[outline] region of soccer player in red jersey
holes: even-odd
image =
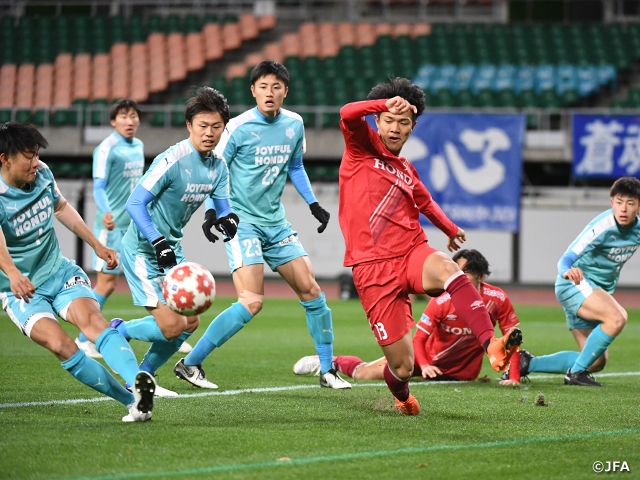
[[[451,221],[432,198],[410,162],[399,155],[425,105],[425,97],[421,89],[405,78],[396,78],[373,87],[366,101],[350,103],[342,107],[340,125],[346,145],[340,168],[339,179],[340,190],[339,221],[346,245],[344,265],[352,267],[354,282],[371,327],[388,362],[384,369],[384,379],[395,398],[397,409],[408,415],[418,415],[420,408],[418,401],[410,394],[408,384],[413,371],[414,357],[411,329],[415,324],[411,315],[410,293],[426,293],[434,297],[446,291],[450,296],[457,313],[465,322],[488,354],[492,366],[497,372],[507,367],[511,355],[522,341],[522,333],[515,327],[500,339],[494,338],[491,320],[480,295],[457,265],[449,256],[430,247],[419,221],[419,213],[423,214],[449,238],[448,247],[450,251],[457,250],[466,239],[465,232]],[[364,117],[374,113],[378,132],[370,128]]]
[[[413,376],[435,381],[446,380],[471,381],[477,378],[481,369],[484,350],[465,322],[457,316],[450,294],[446,292],[430,301],[420,319],[413,340],[415,358]],[[487,259],[478,250],[459,250],[452,258],[467,276],[472,284],[479,292],[486,306],[493,324],[497,323],[504,335],[512,328],[518,326],[519,322],[510,300],[503,290],[484,281],[490,273]],[[353,378],[364,380],[378,380],[384,378],[383,371],[387,361],[384,357],[368,363],[355,356],[335,356],[334,361],[337,370]],[[318,356],[308,356],[301,359],[293,366],[294,373],[299,374],[315,373],[319,367]],[[514,379],[508,378],[500,384],[514,385]]]

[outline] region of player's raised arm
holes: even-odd
[[[366,123],[365,116],[385,111],[387,111],[386,103],[387,99],[380,99],[378,100],[368,100],[349,103],[343,106],[340,111],[341,122],[347,127],[347,129],[352,131],[356,129],[360,126]]]

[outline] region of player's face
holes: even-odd
[[[632,226],[640,210],[640,201],[634,197],[619,195],[617,195],[611,199],[611,203],[614,213],[614,215],[618,223],[624,226]]]
[[[260,112],[265,116],[273,118],[278,114],[280,109],[287,94],[288,90],[283,81],[278,79],[275,75],[271,74],[260,77],[251,87],[252,94],[256,99],[257,106]]]
[[[11,157],[4,154],[0,154],[0,160],[2,163],[2,173],[3,177],[8,184],[15,187],[20,188],[29,183],[35,181],[39,162],[39,156],[38,149],[31,151],[19,152]]]
[[[187,122],[187,127],[190,133],[189,139],[197,151],[204,155],[208,155],[216,146],[219,142],[225,127],[224,120],[219,112],[202,112],[195,115],[192,119],[192,123]]]
[[[476,275],[468,272],[464,272],[464,268],[467,262],[467,259],[463,258],[458,258],[460,259],[455,260],[459,267],[466,275],[474,287],[479,290],[480,286],[480,284],[484,278],[484,275],[483,277],[479,277]]]
[[[129,139],[134,137],[140,124],[140,119],[137,113],[134,109],[131,108],[127,110],[122,109],[118,112],[114,120],[111,121],[111,125],[115,128],[116,132],[122,136]]]
[[[383,112],[375,116],[376,125],[382,141],[390,152],[398,156],[402,148],[406,142],[415,124],[412,111],[409,111],[399,115],[395,115],[388,112]]]

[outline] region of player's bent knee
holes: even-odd
[[[50,351],[59,359],[62,361],[68,360],[70,358],[78,351],[78,348],[74,341],[68,337],[63,339],[55,338],[48,340],[44,346]]]
[[[243,305],[251,314],[253,316],[257,315],[261,311],[263,304],[264,300],[264,296],[247,290],[243,290],[240,294],[238,298],[239,303]]]

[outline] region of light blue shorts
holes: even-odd
[[[36,289],[33,298],[29,299],[29,303],[15,297],[11,291],[0,293],[3,308],[22,333],[29,337],[32,329],[36,322],[42,318],[50,318],[56,321],[56,314],[65,320],[68,308],[72,301],[81,298],[95,299],[89,279],[83,270],[76,265],[74,261],[64,258],[58,271],[44,283]]]
[[[123,246],[121,250],[121,267],[127,281],[133,297],[134,305],[146,307],[156,307],[159,301],[163,304],[166,304],[162,290],[165,274],[159,269],[155,256],[151,257],[146,255],[136,255]],[[185,262],[182,247],[175,253],[178,264]]]
[[[106,267],[106,262],[100,258],[93,252],[93,271],[117,275],[121,273],[120,262],[120,254],[122,238],[123,238],[127,230],[111,230],[94,228],[94,234],[102,244],[115,251],[117,256],[118,266],[112,270],[108,270]]]
[[[230,241],[226,243],[226,247],[231,274],[243,265],[263,264],[265,260],[272,271],[276,271],[276,267],[284,264],[298,257],[307,256],[306,252],[297,237],[297,232],[293,231],[290,223],[271,227],[240,222],[236,236]]]
[[[577,312],[585,299],[591,295],[593,290],[602,289],[585,276],[579,285],[575,285],[571,280],[561,277],[557,277],[555,285],[555,293],[565,312],[567,325],[569,330],[578,329],[593,329],[603,322],[586,320],[577,316]]]

